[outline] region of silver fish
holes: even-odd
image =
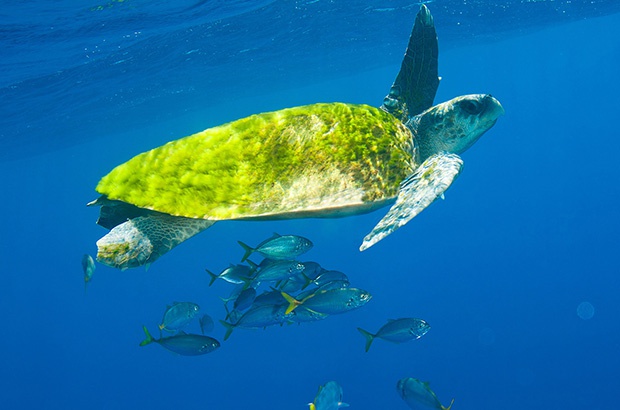
[[[300,323],[316,321],[324,319],[328,317],[328,314],[320,313],[314,311],[306,308],[302,306],[300,306],[285,316],[287,322],[292,323]]]
[[[274,236],[260,243],[257,247],[253,248],[240,241],[237,242],[244,248],[245,253],[241,261],[245,261],[252,253],[256,252],[269,259],[278,260],[284,260],[293,259],[309,251],[313,246],[312,242],[308,239],[300,236],[292,235],[282,235],[274,234]]]
[[[278,324],[286,322],[285,315],[286,306],[270,305],[253,306],[246,312],[234,323],[220,321],[227,329],[224,340],[227,340],[232,332],[236,327],[256,329]]]
[[[341,408],[350,406],[346,403],[342,402],[343,391],[340,385],[334,381],[330,381],[324,385],[320,386],[313,403],[309,403],[310,410],[337,410]]]
[[[340,289],[350,287],[350,282],[347,280],[334,280],[325,283],[321,285],[318,289],[319,290],[323,290]]]
[[[242,291],[239,295],[235,300],[233,306],[234,310],[242,311],[250,307],[255,299],[256,297],[256,289],[250,287]]]
[[[454,398],[448,407],[443,406],[435,394],[430,388],[428,382],[423,382],[417,379],[408,377],[410,378],[403,378],[397,382],[397,390],[400,396],[411,409],[416,410],[428,409],[443,410],[450,410],[454,402]]]
[[[95,264],[94,260],[90,255],[86,254],[84,254],[81,261],[83,272],[84,278],[84,282],[86,283],[90,282],[93,276],[96,267]]]
[[[206,354],[211,352],[220,347],[220,343],[215,339],[207,336],[192,334],[181,333],[170,337],[162,337],[158,339],[153,338],[144,325],[143,327],[146,337],[140,344],[141,347],[152,343],[156,343],[168,350],[181,355],[188,356],[193,356]]]
[[[160,331],[161,330],[172,332],[180,330],[183,328],[193,319],[200,309],[197,304],[190,302],[175,302],[170,306],[168,306],[163,316],[162,322],[159,326]]]
[[[330,314],[340,314],[360,307],[366,304],[372,297],[369,292],[356,288],[340,288],[342,289],[319,290],[301,300],[296,299],[284,292],[281,294],[289,301],[289,306],[286,310],[286,314],[290,313],[298,306],[302,305],[308,309],[312,310],[319,313]]]
[[[250,266],[238,264],[238,265],[231,264],[217,275],[207,269],[205,269],[207,273],[211,278],[209,285],[210,287],[217,279],[221,279],[234,284],[243,284],[248,282],[253,277],[256,270],[256,265],[251,262]]]
[[[208,315],[204,314],[200,317],[199,322],[202,334],[208,333],[212,331],[214,327],[214,322],[212,318]]]
[[[304,273],[303,271],[304,276],[310,280],[311,281],[315,279],[321,274],[327,270],[323,268],[316,262],[308,261],[310,262],[303,262],[304,268]]]
[[[288,303],[279,290],[273,290],[269,291],[266,291],[257,296],[253,302],[253,306],[270,305],[274,305],[287,306]]]
[[[378,338],[395,343],[400,343],[418,339],[427,333],[430,329],[430,325],[425,320],[414,318],[402,318],[400,319],[390,320],[378,330],[376,334],[373,334],[361,328],[357,328],[360,333],[366,338],[366,343],[365,350],[367,353],[374,339]]]
[[[255,284],[262,282],[275,282],[287,279],[293,275],[303,272],[304,268],[304,265],[297,261],[291,260],[278,260],[271,263],[267,264],[259,269],[252,283]]]
[[[239,317],[241,317],[244,311],[251,307],[256,297],[256,289],[250,287],[250,288],[245,289],[238,295],[233,304],[233,310],[229,312],[227,304],[225,307],[227,314],[225,320],[231,319],[234,323]]]
[[[319,287],[320,287],[326,283],[336,280],[348,281],[348,277],[343,272],[332,270],[325,270],[318,276],[314,279],[312,283]]]

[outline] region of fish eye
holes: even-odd
[[[461,101],[460,106],[465,112],[471,115],[475,115],[480,113],[482,110],[482,104],[474,100],[465,100]]]

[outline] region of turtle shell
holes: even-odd
[[[392,115],[372,106],[338,103],[322,103],[254,115],[203,131],[140,154],[115,168],[99,182],[96,190],[110,199],[122,201],[136,206],[177,216],[215,220],[259,218],[279,218],[313,216],[332,216],[364,212],[385,204],[396,196],[400,182],[412,173],[414,167],[413,138],[408,128]]]

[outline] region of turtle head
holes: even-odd
[[[499,116],[505,112],[498,100],[488,94],[472,94],[458,97],[432,107],[411,119],[408,124],[416,136],[421,161],[438,152],[445,151],[459,155],[470,147],[488,130],[495,124]]]

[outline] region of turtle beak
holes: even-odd
[[[484,114],[492,118],[496,119],[500,116],[506,114],[504,109],[498,100],[491,95],[490,94],[486,94],[483,99],[485,106]]]

